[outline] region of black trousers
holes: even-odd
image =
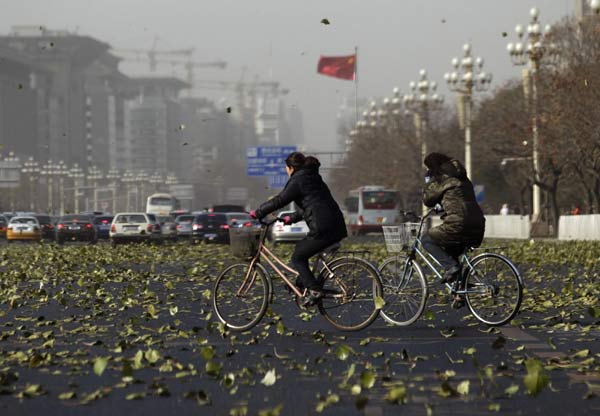
[[[433,240],[428,233],[421,238],[421,242],[424,247],[442,266],[446,270],[459,268],[459,257],[465,249],[465,244],[461,243],[457,243],[442,245]]]
[[[311,289],[319,288],[318,282],[311,271],[309,265],[309,259],[316,254],[322,251],[329,246],[339,241],[339,239],[329,239],[305,238],[297,243],[291,259],[292,267],[299,272],[299,282],[304,288]]]

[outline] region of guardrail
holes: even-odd
[[[514,239],[530,239],[530,229],[531,225],[529,216],[511,215],[488,215],[486,217],[485,238]],[[435,216],[432,220],[431,226],[436,226],[442,223],[441,219]]]
[[[559,227],[558,240],[600,240],[600,214],[594,214],[592,215],[575,215],[561,216],[559,219]]]

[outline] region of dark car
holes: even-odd
[[[225,244],[229,244],[229,227],[227,215],[220,213],[207,213],[197,215],[192,224],[192,233],[190,241],[193,244],[204,241],[207,242],[212,242]]]
[[[36,214],[35,216],[40,224],[42,233],[42,239],[54,240],[55,236],[55,227],[52,221],[52,218],[48,215],[40,215]]]
[[[94,224],[97,230],[97,235],[98,239],[109,239],[109,234],[113,218],[113,216],[108,216],[104,215],[102,216],[98,216],[94,217]]]
[[[96,228],[94,225],[94,220],[92,216],[71,214],[73,215],[66,215],[60,218],[57,224],[55,237],[58,244],[62,244],[67,241],[86,241],[95,244],[98,238]]]
[[[8,222],[9,221],[4,215],[0,215],[0,238],[6,239],[7,228]]]

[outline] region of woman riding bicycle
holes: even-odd
[[[347,236],[346,226],[342,212],[318,172],[321,163],[311,155],[307,157],[299,152],[293,152],[286,159],[286,169],[289,179],[283,190],[276,196],[261,205],[256,211],[252,211],[250,215],[259,219],[293,202],[299,210],[292,215],[283,218],[286,225],[305,220],[310,230],[307,237],[297,243],[292,258],[292,266],[299,272],[299,284],[308,290],[304,305],[314,304],[323,294],[320,286],[309,267],[309,259],[329,246],[340,241]]]
[[[459,161],[440,153],[431,153],[425,158],[424,163],[428,169],[423,201],[426,206],[433,207],[440,203],[445,213],[441,217],[443,223],[439,226],[431,228],[421,241],[423,245],[432,256],[438,260],[445,270],[442,283],[449,283],[455,281],[459,275],[460,269],[458,258],[467,246],[479,246],[483,239],[485,227],[485,219],[483,213],[476,200],[473,186],[466,174],[465,169]]]

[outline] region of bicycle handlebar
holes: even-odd
[[[280,217],[277,217],[271,221],[265,221],[262,219],[255,218],[260,224],[267,227],[273,225],[275,222],[280,221],[284,222],[284,219]]]

